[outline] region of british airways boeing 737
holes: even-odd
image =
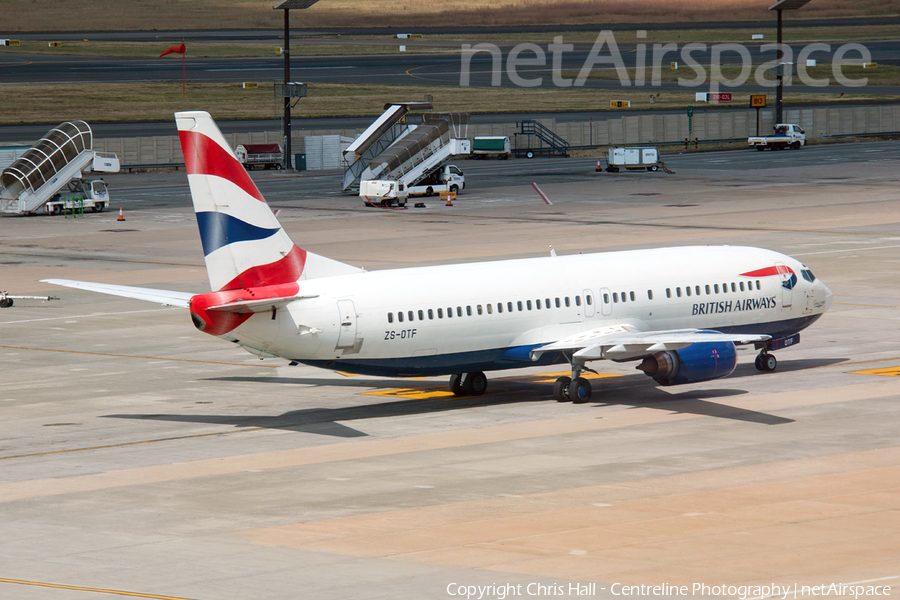
[[[635,361],[636,367],[664,386],[712,380],[730,375],[737,363],[736,344],[754,344],[759,351],[755,366],[762,371],[773,371],[777,363],[772,351],[799,343],[799,332],[817,320],[832,305],[832,292],[805,266],[787,255],[751,247],[682,247],[399,269],[370,272],[302,250],[289,238],[207,112],[182,112],[175,114],[212,292],[196,294],[56,279],[45,281],[55,284],[187,308],[196,329],[240,345],[254,354],[354,373],[395,377],[450,375],[450,387],[456,395],[481,395],[488,388],[484,371],[567,363],[572,377],[559,377],[553,388],[557,401],[587,402],[591,396],[587,362],[596,360]]]

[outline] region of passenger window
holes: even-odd
[[[561,308],[561,302],[559,297],[555,298],[555,307],[557,308]]]
[[[389,312],[388,315],[388,323],[393,323],[393,313]]]
[[[461,306],[457,306],[456,310],[457,314],[458,317],[462,317],[462,308]]]
[[[443,318],[443,310],[442,308],[438,308],[437,311],[438,318],[441,319]]]
[[[719,286],[718,284],[714,284],[714,290],[715,294],[719,294]]]
[[[420,321],[424,320],[424,313],[422,309],[418,310],[418,318]]]
[[[570,298],[565,296],[564,301],[566,307],[570,307]]]
[[[603,296],[603,300],[604,304],[609,304],[610,302],[610,298],[608,293],[604,293]]]
[[[581,306],[581,300],[580,296],[576,296],[575,299],[575,305],[577,306]]]
[[[707,295],[711,295],[711,288],[709,284],[706,284],[705,287],[705,291]]]
[[[586,295],[585,300],[587,305],[592,305],[592,296],[590,295]]]
[[[536,309],[540,310],[542,307],[542,303],[541,299],[536,299],[535,302]]]
[[[650,300],[653,300],[653,294],[652,290],[648,290],[647,292],[649,301]]]
[[[453,309],[452,307],[448,307],[447,312],[447,318],[452,318],[453,316]]]
[[[429,320],[433,320],[434,318],[434,313],[433,309],[428,309],[428,316]]]
[[[414,317],[414,313],[411,309],[407,314],[408,314],[408,319],[411,323],[412,322],[415,320]]]
[[[613,293],[613,301],[614,303],[618,303],[618,293]]]
[[[497,304],[497,310],[498,314],[503,312],[503,304],[504,303],[500,302],[498,303]]]
[[[701,295],[701,289],[699,285],[698,285],[696,286],[695,287],[695,292],[697,296]]]
[[[733,281],[731,284],[731,290],[732,292],[736,292],[736,285]]]
[[[527,300],[526,303],[527,308],[529,311],[532,310],[532,302],[531,300]]]
[[[627,298],[626,299],[626,294],[627,293],[623,292],[621,294],[621,301],[624,302],[625,302]]]
[[[728,284],[726,283],[722,285],[722,289],[723,293],[727,293],[728,291]]]
[[[483,314],[483,309],[482,305],[477,305],[476,308],[478,316]]]
[[[629,292],[630,299],[631,301],[635,301],[635,294],[632,290],[631,292]],[[651,294],[651,300],[652,298],[652,292]]]
[[[756,288],[757,290],[761,290],[761,285],[760,280],[756,280]],[[812,282],[813,280],[811,272],[807,271],[809,274],[810,272],[810,281]]]
[[[551,300],[548,298],[546,298],[545,301],[545,308],[550,309],[551,307]]]
[[[398,322],[401,322],[401,324],[404,320],[404,313],[401,311],[399,311],[397,317],[398,315]]]
[[[688,286],[685,288],[686,294],[689,298],[692,294],[692,290],[690,286]]]
[[[523,305],[522,301],[517,301],[517,308],[519,312],[523,311]]]
[[[680,287],[676,287],[676,296],[680,298],[682,294],[682,292]]]
[[[671,298],[672,297],[671,293],[671,289],[669,288],[667,288],[666,291],[666,296],[667,298]]]
[[[507,302],[507,311],[511,313],[512,311],[513,313],[513,306],[512,302]]]
[[[470,305],[469,304],[466,308],[466,315],[468,316],[472,316],[472,309]]]
[[[743,280],[739,285],[740,289],[741,292],[745,291],[745,288]]]

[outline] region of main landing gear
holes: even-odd
[[[756,369],[762,372],[771,372],[775,371],[777,365],[777,361],[775,356],[767,352],[764,348],[757,357],[755,361]]]
[[[476,372],[463,374],[459,373],[451,375],[450,380],[450,389],[453,394],[457,396],[479,396],[484,394],[487,388],[487,378],[483,372]]]
[[[559,402],[566,402],[571,401],[576,404],[586,403],[591,399],[592,393],[592,388],[590,382],[581,376],[582,371],[591,371],[581,363],[572,361],[572,377],[564,376],[559,378],[555,381],[553,391],[554,398]]]

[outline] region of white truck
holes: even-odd
[[[769,148],[775,150],[780,150],[788,148],[795,149],[799,149],[806,144],[806,135],[802,128],[796,124],[788,124],[783,123],[775,125],[773,136],[752,136],[748,138],[748,146],[756,148],[759,152]]]
[[[57,215],[64,211],[82,211],[89,208],[93,212],[103,212],[109,204],[109,192],[106,184],[102,179],[86,180],[77,178],[68,182],[66,191],[58,193],[45,204],[47,212],[52,215]]]
[[[459,193],[465,186],[465,175],[456,165],[444,165],[413,185],[408,187],[402,180],[361,180],[360,185],[360,196],[365,198],[367,202],[371,204],[377,201],[382,206],[391,206],[395,200],[399,206],[404,206],[408,197],[420,195],[431,196],[444,192]]]

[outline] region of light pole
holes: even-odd
[[[283,49],[284,63],[284,76],[282,92],[283,98],[283,128],[285,169],[290,169],[291,145],[291,113],[290,58],[290,43],[289,10],[294,9],[307,9],[319,0],[284,0],[272,8],[276,10],[284,10],[284,45]]]
[[[782,47],[782,10],[795,10],[801,8],[811,0],[780,0],[767,9],[777,11],[777,31],[778,63],[776,71],[777,75],[776,102],[775,124],[783,122],[783,95],[784,55]]]

